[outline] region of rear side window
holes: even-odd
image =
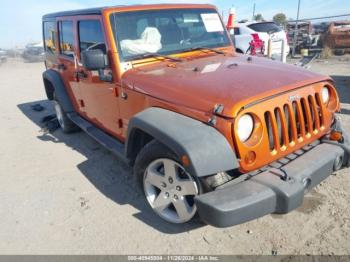
[[[101,49],[106,55],[106,47],[103,33],[100,21],[98,20],[87,20],[83,21],[80,21],[78,25],[79,35],[79,42],[80,52],[82,52],[88,49]]]
[[[45,51],[49,53],[54,53],[56,50],[56,23],[54,22],[44,22],[44,39]]]
[[[283,30],[274,23],[270,22],[265,22],[267,23],[258,23],[249,25],[248,27],[257,32],[258,32],[274,33],[279,32]]]
[[[66,56],[74,57],[74,45],[73,26],[73,22],[71,21],[60,21],[59,24],[60,48],[61,54],[68,55]]]

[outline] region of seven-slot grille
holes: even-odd
[[[265,112],[265,123],[269,139],[270,152],[278,151],[282,148],[288,148],[288,146],[296,144],[303,141],[306,138],[310,138],[313,134],[317,134],[324,125],[324,116],[322,112],[321,101],[320,95],[317,93],[314,95],[310,95],[306,97],[292,97],[290,103],[287,103],[282,106],[275,107],[274,109]]]

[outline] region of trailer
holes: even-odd
[[[331,23],[325,36],[325,45],[334,50],[335,55],[343,55],[348,52],[350,52],[350,21],[341,21],[339,22],[333,22]]]

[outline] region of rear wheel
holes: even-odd
[[[54,107],[56,114],[56,116],[60,126],[62,129],[64,133],[70,133],[75,132],[79,130],[79,127],[74,124],[68,117],[66,113],[64,111],[61,105],[57,99],[55,98],[53,102],[54,102]]]
[[[190,221],[195,215],[197,211],[194,201],[194,197],[200,193],[201,189],[198,180],[189,174],[183,166],[179,163],[178,158],[170,149],[156,141],[152,141],[143,148],[139,154],[135,162],[134,172],[138,179],[148,203],[155,213],[165,220],[172,223],[184,223]]]

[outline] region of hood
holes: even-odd
[[[134,68],[124,73],[122,80],[123,86],[159,99],[178,105],[205,112],[211,112],[216,105],[220,104],[224,106],[224,111],[220,114],[226,117],[235,117],[238,112],[243,106],[263,98],[310,84],[325,80],[329,80],[329,78],[310,72],[292,65],[288,65],[263,58],[254,57],[250,58],[244,55],[234,56],[213,55],[177,63],[167,62],[159,62]]]

